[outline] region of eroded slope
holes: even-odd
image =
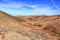
[[[0,40],[59,40],[60,39],[60,37],[56,36],[56,33],[53,33],[53,32],[44,29],[36,26],[31,26],[31,23],[29,23],[28,27],[27,25],[25,26],[25,24],[24,25],[21,23],[21,21],[19,22],[18,18],[16,18],[16,21],[14,16],[12,16],[7,14],[5,12],[0,11]],[[28,21],[28,22],[32,22],[33,24],[35,22],[29,21],[31,19],[25,21],[25,22]],[[34,25],[32,24],[32,25]],[[20,19],[21,20],[21,19]],[[22,19],[23,20],[23,19]]]

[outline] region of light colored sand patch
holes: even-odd
[[[29,38],[25,36],[18,33],[11,32],[7,34],[6,33],[4,40],[31,40]]]

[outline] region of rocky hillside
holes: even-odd
[[[19,21],[20,19],[19,23],[24,26],[25,26],[39,30],[44,29],[45,30],[55,33],[56,33],[56,36],[60,36],[60,15],[48,16],[43,15],[41,16],[16,16],[18,19]],[[41,28],[42,29],[40,29],[40,28]],[[48,32],[48,34],[49,34],[49,33]]]
[[[60,30],[59,32],[60,28],[60,16],[58,15],[54,15],[56,16],[18,16],[16,17],[20,20],[19,23],[26,26],[30,26],[34,27],[32,26],[40,27],[44,29],[48,28],[46,29],[56,33],[60,34]],[[50,29],[51,28],[53,29]]]
[[[2,11],[0,11],[0,40],[60,40],[60,35],[59,34],[60,32],[58,31],[59,29],[59,25],[60,27],[59,23],[60,19],[59,21],[59,16],[54,16],[56,17],[52,16],[17,16],[19,17],[12,16]],[[53,20],[53,21],[52,22],[52,20]]]

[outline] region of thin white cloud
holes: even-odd
[[[21,4],[14,4],[10,3],[12,4],[0,4],[0,6],[8,8],[20,8],[21,6]]]
[[[32,5],[21,3],[15,3],[14,2],[6,4],[0,3],[0,10],[2,10],[12,14],[13,15],[15,14],[18,15],[16,14],[21,15],[51,15],[60,14],[60,10],[53,10],[53,8],[49,6],[37,5]],[[24,8],[24,6],[25,6],[25,7]],[[30,9],[31,8],[33,9]]]

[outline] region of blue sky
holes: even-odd
[[[60,0],[0,0],[0,10],[1,10],[15,16],[16,15],[59,15],[60,13]]]

